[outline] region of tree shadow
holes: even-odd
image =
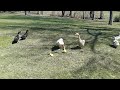
[[[101,33],[103,32],[91,33],[89,29],[87,29],[88,34],[92,35],[93,37],[94,35],[94,38],[91,44],[91,48],[94,53],[96,53],[96,51],[95,47],[97,43],[98,39],[99,36],[103,34]]]
[[[92,35],[94,38],[94,39],[91,45],[91,48],[93,52],[96,52],[95,48],[96,42],[97,44],[98,39],[102,39],[102,42],[108,46],[109,46],[116,49],[116,48],[118,48],[111,44],[112,42],[112,37],[116,35],[118,35],[119,31],[119,30],[114,28],[115,32],[112,32],[110,33],[111,30],[112,31],[111,29],[110,31],[108,30],[109,29],[104,29],[108,31],[109,31],[110,32],[108,33],[109,32],[103,32],[105,33],[101,32],[102,30],[100,30],[96,33],[92,33],[91,34],[90,29],[87,29],[88,34]],[[97,32],[97,29],[93,29],[96,30]],[[105,41],[106,38],[107,41]],[[104,31],[104,30],[103,30],[103,31]]]
[[[106,72],[107,73],[102,72],[102,73],[103,74],[99,73],[99,69],[101,71],[102,70],[109,71],[109,73],[113,73],[117,73],[120,72],[120,66],[119,68],[120,63],[117,61],[113,60],[109,57],[103,56],[105,55],[101,55],[98,57],[92,57],[88,59],[88,61],[79,68],[73,71],[71,71],[72,77],[75,78],[82,78],[83,79],[84,78],[89,79],[93,77],[95,72],[97,75],[95,78],[107,78],[112,76],[108,76],[105,74],[109,74]]]

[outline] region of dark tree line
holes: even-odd
[[[113,17],[113,12],[111,11],[110,10],[109,19],[108,25],[112,25],[113,19],[112,21]],[[94,20],[95,18],[95,11],[90,11],[90,15],[89,13],[91,19]],[[103,11],[100,11],[100,15],[99,19],[103,19],[104,17]],[[64,17],[65,16],[65,12],[67,11],[62,11],[62,15],[60,16]],[[39,14],[43,15],[43,11],[42,10],[40,14],[40,11],[37,11],[37,14]],[[69,17],[72,17],[72,11],[69,11]],[[83,11],[83,19],[85,19],[85,11]],[[27,15],[27,11],[25,11],[25,15]],[[31,12],[29,11],[28,11],[29,13]]]

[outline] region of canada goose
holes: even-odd
[[[21,34],[20,40],[25,40],[28,35],[28,30],[26,30],[26,31],[22,36]]]
[[[78,43],[81,48],[85,45],[85,40],[82,40],[79,33],[75,33],[76,36],[78,36]]]
[[[56,41],[56,45],[51,48],[51,51],[55,51],[61,49],[62,49],[64,53],[67,52],[65,48],[65,47],[64,43],[63,38],[61,38]],[[51,54],[50,52],[50,56],[53,56],[52,52]]]
[[[18,42],[20,38],[20,35],[21,31],[19,31],[16,36],[15,35],[13,42],[12,40],[12,44],[14,44]]]

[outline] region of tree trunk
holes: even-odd
[[[83,10],[83,20],[84,18],[85,20],[85,16],[84,15],[85,15]]]
[[[25,15],[27,15],[27,11],[25,11]]]
[[[94,11],[90,11],[90,19],[91,17],[93,21],[94,19]]]
[[[65,14],[65,11],[62,11],[62,18]]]
[[[103,19],[103,11],[100,11],[100,19]]]
[[[72,17],[72,11],[70,11],[69,16],[70,17]]]
[[[90,11],[90,18],[92,18],[92,11]]]
[[[37,11],[37,14],[39,14],[39,11]]]
[[[113,19],[112,21],[113,13],[114,12],[110,11],[109,21],[108,25],[112,25]]]
[[[94,20],[94,11],[92,11],[92,20]]]

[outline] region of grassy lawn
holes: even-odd
[[[117,34],[120,30],[120,23],[116,23],[114,22],[112,26],[108,25],[107,26],[108,22],[107,19],[99,20],[79,20],[71,18],[67,18],[42,16],[29,16],[14,14],[0,14],[0,69],[0,78],[5,79],[60,79],[110,79],[114,79],[120,78],[120,46],[116,49],[110,47],[109,45],[111,41],[110,37]],[[57,39],[59,39],[61,36],[64,40],[66,45],[67,53],[63,53],[60,51],[54,53],[54,57],[51,57],[48,55],[52,46],[53,46]],[[16,44],[12,45],[11,43],[14,37],[18,31],[20,31],[24,32],[28,29],[29,31],[29,35],[27,39]],[[91,41],[87,43],[86,44],[82,53],[80,49],[74,50],[70,49],[77,46],[77,38],[74,34],[77,32],[81,33],[81,37],[84,39]],[[99,32],[103,33],[99,36],[98,34]]]

